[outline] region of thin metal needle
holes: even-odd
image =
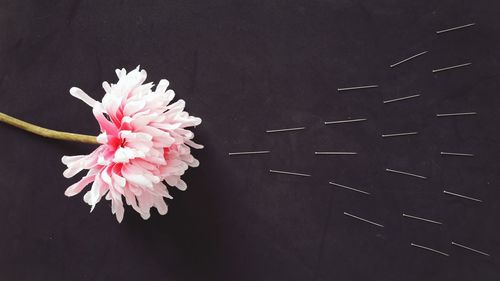
[[[463,25],[450,28],[449,28],[442,30],[436,31],[437,34],[439,34],[451,31],[462,29],[468,27],[473,26],[477,23],[469,23],[471,24],[467,24]]]
[[[391,65],[390,64],[390,68],[392,68],[398,65],[413,59],[422,55],[428,52],[429,51],[426,51],[419,53],[415,55],[409,57],[398,62]]]
[[[376,226],[381,227],[383,228],[384,226],[378,223],[362,218],[351,214],[346,212],[344,212],[344,215],[346,215],[359,220],[369,223]]]
[[[447,191],[448,190],[444,190],[443,193],[454,196],[470,200],[478,202],[483,202],[482,200],[468,196],[455,193]]]
[[[393,170],[393,169],[386,168],[385,170],[388,172],[390,172],[404,175],[411,176],[423,179],[427,179],[427,177],[415,174],[410,173],[397,170]]]
[[[357,152],[344,152],[328,151],[321,151],[319,152],[315,152],[316,155],[357,155]]]
[[[417,132],[409,132],[405,133],[400,133],[386,134],[382,134],[382,136],[383,138],[390,137],[407,136],[412,135],[416,135],[419,133]]]
[[[328,121],[324,122],[325,125],[336,124],[348,123],[357,122],[365,121],[368,119],[363,118],[359,118],[357,119],[350,119],[342,120],[332,121]]]
[[[436,221],[419,217],[406,214],[402,213],[403,217],[411,218],[414,219],[423,221],[436,224],[442,225],[444,223]]]
[[[472,63],[468,62],[470,63],[465,63],[457,65],[450,66],[432,70],[433,73],[436,73],[449,70],[458,68],[468,66],[472,64]]]
[[[370,195],[370,193],[365,191],[350,187],[340,184],[332,182],[329,182],[329,184],[339,187],[343,188],[357,192],[362,193],[368,195]]]
[[[456,246],[472,251],[489,257],[490,255],[487,253],[474,249],[458,243],[452,241],[451,244],[455,246]]]
[[[413,243],[410,244],[410,245],[415,247],[423,249],[439,254],[446,256],[451,256],[448,254],[434,249],[424,246]]]
[[[306,127],[296,127],[294,128],[277,129],[270,130],[266,130],[266,133],[270,133],[283,132],[293,131],[302,130],[306,129]]]
[[[392,99],[383,101],[384,104],[386,104],[394,102],[401,101],[414,98],[421,96],[420,94],[414,94],[416,95],[412,95],[399,98]]]
[[[441,155],[446,156],[459,156],[470,157],[474,157],[474,154],[464,153],[448,152],[440,152]]]
[[[376,88],[380,86],[378,85],[368,85],[364,86],[348,87],[342,88],[338,88],[339,93],[340,91],[357,90],[365,89]]]
[[[459,112],[457,113],[440,113],[436,114],[436,117],[446,117],[459,116],[476,115],[477,115],[477,112]]]
[[[241,155],[245,155],[262,154],[266,154],[271,152],[269,151],[245,151],[241,152],[229,152],[228,155],[230,156]]]
[[[280,174],[291,175],[307,177],[311,177],[311,175],[309,174],[305,174],[301,173],[291,172],[276,170],[269,170],[270,173],[276,173]]]

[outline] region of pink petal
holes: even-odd
[[[167,214],[168,210],[168,206],[167,205],[162,197],[158,197],[154,202],[154,205],[158,211],[158,212],[160,215],[164,215]]]
[[[80,193],[86,186],[94,181],[95,177],[95,175],[89,175],[91,176],[86,176],[84,177],[78,182],[72,185],[66,189],[64,194],[69,197],[73,196]]]

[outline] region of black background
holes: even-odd
[[[196,140],[207,147],[195,153],[202,165],[183,176],[189,187],[186,192],[174,191],[167,216],[154,215],[146,222],[128,208],[123,222],[118,225],[107,201],[101,202],[91,214],[81,195],[67,199],[62,192],[79,177],[64,179],[61,156],[89,153],[94,147],[43,139],[4,125],[0,125],[0,221],[0,276],[2,280],[500,280],[500,215],[499,142],[500,6],[498,1],[203,1],[178,0],[158,1],[0,1],[0,111],[52,129],[97,134],[99,129],[88,106],[68,94],[69,87],[78,86],[98,100],[103,96],[102,81],[116,82],[115,68],[133,69],[139,64],[149,72],[148,82],[168,78],[178,97],[186,100],[188,112],[203,119],[202,125],[195,129]],[[228,151],[271,149],[270,155],[228,157]],[[402,211],[445,222],[440,226],[402,218]],[[358,151],[358,156],[314,156],[314,150]],[[443,188],[483,199],[483,204],[443,195]],[[427,180],[386,173],[385,167],[428,175]],[[372,192],[371,197],[326,184],[331,180]],[[378,89],[338,93],[336,88],[379,83]],[[435,118],[436,113],[478,111],[477,117]],[[330,126],[323,125],[324,121],[367,117],[367,122]],[[472,61],[472,66],[433,75],[432,69]],[[311,179],[268,173],[270,169],[312,173]],[[390,64],[427,49],[430,53],[390,70]],[[266,129],[307,126],[305,131],[266,135]],[[346,211],[386,225],[380,228],[343,216]],[[452,240],[492,254],[489,258],[450,245]],[[434,31],[476,21],[475,27],[438,35]],[[450,258],[409,246],[412,241],[449,253]],[[441,157],[439,151],[474,152],[475,158]],[[420,131],[418,136],[382,139],[381,133]],[[421,93],[418,99],[384,105],[381,100]]]

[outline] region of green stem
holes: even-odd
[[[32,133],[45,137],[60,140],[93,144],[99,144],[97,141],[96,136],[64,132],[48,129],[26,122],[5,114],[0,112],[0,121],[13,126]]]

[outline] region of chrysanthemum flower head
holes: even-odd
[[[168,89],[169,83],[166,79],[161,80],[153,91],[153,83],[144,83],[147,76],[146,72],[138,67],[129,73],[123,69],[115,71],[119,79],[116,84],[103,83],[105,94],[101,102],[96,101],[77,87],[70,88],[71,95],[82,100],[93,108],[93,113],[100,126],[101,132],[97,138],[101,145],[88,155],[64,156],[61,161],[68,167],[63,173],[68,179],[83,170],[89,170],[81,180],[67,188],[64,195],[73,196],[79,193],[87,186],[91,184],[91,188],[84,194],[84,201],[91,206],[91,211],[103,197],[111,202],[112,213],[116,215],[117,220],[121,222],[124,215],[123,200],[145,219],[150,218],[150,208],[155,207],[162,216],[167,213],[168,208],[164,198],[172,199],[165,184],[184,190],[188,187],[181,177],[188,168],[198,166],[199,162],[191,154],[191,149],[204,147],[192,141],[194,133],[186,128],[201,124],[201,119],[190,115],[184,111],[185,101],[179,100],[170,104],[175,95],[173,90]]]

